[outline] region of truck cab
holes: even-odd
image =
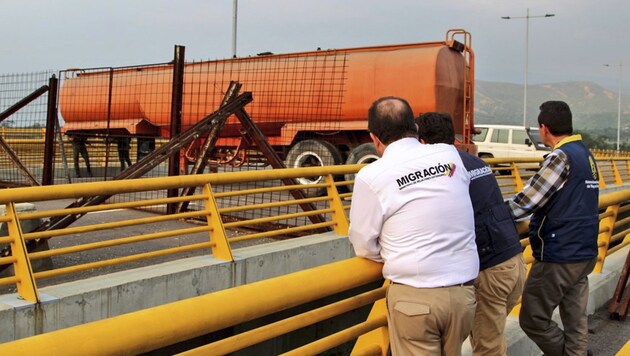
[[[473,141],[477,146],[478,156],[482,158],[514,158],[519,157],[523,158],[532,157],[541,157],[550,152],[552,150],[543,144],[540,137],[538,128],[534,128],[521,126],[501,125],[483,125],[477,124],[475,127],[477,133],[473,137]]]

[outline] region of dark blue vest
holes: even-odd
[[[597,255],[597,239],[599,227],[598,207],[599,187],[598,180],[599,174],[593,156],[580,140],[566,142],[558,148],[568,156],[569,172],[568,178],[563,187],[554,194],[546,205],[534,212],[530,220],[529,233],[534,257],[540,261],[559,263],[567,263],[585,261],[592,259]]]
[[[491,169],[483,160],[466,152],[459,151],[463,163],[471,178],[469,192],[474,212],[476,241],[480,262],[480,270],[494,266],[505,261],[522,252],[519,237],[510,213],[505,204],[499,187]]]

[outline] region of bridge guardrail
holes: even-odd
[[[39,301],[36,280],[70,274],[86,270],[198,250],[206,250],[216,258],[229,261],[233,259],[230,245],[242,241],[319,231],[323,228],[332,229],[339,235],[347,235],[348,225],[346,214],[351,193],[339,193],[337,187],[350,183],[346,181],[336,182],[334,177],[358,171],[360,165],[295,169],[270,170],[251,172],[233,172],[192,176],[155,178],[59,185],[53,187],[31,187],[0,190],[0,204],[6,204],[6,214],[0,217],[0,221],[8,225],[8,236],[0,236],[0,245],[9,244],[13,252],[11,256],[0,257],[0,267],[10,265],[14,266],[14,276],[0,278],[0,285],[16,284],[18,295],[29,301]],[[192,210],[166,215],[154,215],[142,218],[130,219],[124,216],[118,221],[71,226],[63,229],[34,232],[22,232],[21,221],[46,219],[73,214],[80,215],[118,209],[142,208],[187,201]],[[59,256],[130,245],[170,237],[180,238],[179,246],[137,253],[128,248],[128,253],[114,258],[67,267],[34,272],[31,261]],[[112,204],[19,213],[15,204],[63,199],[78,199],[96,195],[117,195],[140,191],[164,191],[164,198],[127,201]],[[27,252],[28,241],[51,238],[68,240],[67,246],[41,251]],[[280,180],[284,178],[296,178],[304,176],[324,176],[324,182],[306,187],[299,185],[283,186]],[[325,196],[295,200],[287,191],[298,189],[314,189],[326,187],[329,192]],[[196,218],[201,222],[198,226],[167,230],[159,224],[166,221]],[[191,196],[177,197],[166,197],[167,189],[197,187],[197,192]],[[90,233],[104,230],[112,231],[111,237],[104,241],[91,241]],[[262,225],[265,231],[237,231],[228,238],[228,231],[246,226]],[[116,228],[137,227],[135,234],[123,236]],[[246,183],[264,180],[266,187],[250,189]],[[285,213],[270,216],[268,209],[282,207]],[[272,192],[283,192],[287,194],[276,195],[277,200],[269,202],[267,195]],[[300,205],[313,204],[314,210],[300,210]],[[240,183],[240,189],[234,190],[232,185]]]
[[[6,214],[0,217],[0,223],[7,223],[8,236],[0,236],[0,245],[9,243],[14,254],[0,258],[0,267],[13,264],[15,275],[0,279],[0,286],[15,284],[19,295],[28,301],[38,301],[36,280],[71,274],[86,270],[193,251],[206,250],[219,259],[232,260],[231,246],[241,241],[308,233],[332,228],[338,235],[346,235],[348,228],[347,214],[352,192],[339,192],[353,181],[335,181],[335,177],[357,172],[361,165],[242,172],[234,172],[193,176],[151,178],[123,181],[94,182],[50,187],[36,187],[16,188],[0,191],[0,204],[7,204]],[[119,209],[144,208],[157,205],[186,202],[195,209],[168,215],[156,215],[139,219],[122,219],[113,222],[69,227],[64,229],[35,232],[23,232],[20,227],[22,221],[43,219],[70,214],[84,214]],[[99,194],[115,195],[143,191],[164,191],[189,186],[198,187],[197,193],[192,196],[137,200],[94,206],[20,213],[14,208],[17,203],[63,199],[78,199]],[[32,261],[138,243],[178,236],[182,242],[180,246],[138,253],[132,253],[105,260],[49,270],[33,272]],[[540,161],[536,159],[488,159],[494,170],[511,173],[496,176],[506,196],[522,189],[523,181],[533,174]],[[609,233],[611,241],[602,242],[600,268],[609,243],[624,238],[620,233],[611,234],[628,221],[616,221],[616,216],[627,211],[627,207],[607,208],[601,217],[600,233]],[[609,165],[610,170],[602,169],[600,180],[602,187],[610,183],[619,186],[629,181],[628,158],[597,161],[604,166]],[[74,240],[65,246],[42,251],[28,252],[26,246],[29,241],[49,238]],[[296,178],[304,176],[323,176],[323,182],[306,187],[298,185],[284,186],[279,181],[284,178]],[[200,225],[174,230],[157,229],[161,222],[183,219],[199,219]],[[295,189],[314,189],[324,187],[329,191],[324,196],[294,200],[288,192]],[[116,228],[131,226],[143,227],[155,226],[136,235],[117,236]],[[111,229],[112,237],[105,241],[89,241],[90,233]],[[250,189],[246,183],[265,181],[265,187]],[[281,193],[273,202],[264,197],[272,192]],[[241,230],[253,226],[263,226],[262,231]],[[301,210],[305,204],[312,204],[313,210]],[[204,234],[205,238],[189,238],[195,234]],[[277,213],[278,208],[284,209],[284,213]],[[233,184],[242,184],[238,190]],[[527,249],[524,255],[529,259]]]
[[[187,230],[170,232],[164,231],[143,235],[126,237],[59,250],[29,253],[23,247],[29,239],[59,237],[70,233],[83,234],[92,231],[139,224],[155,224],[164,219],[178,219],[202,216],[207,218],[207,223],[194,230],[206,234],[208,241],[181,247],[182,250],[199,248],[211,250],[214,257],[231,260],[231,242],[226,233],[227,222],[223,222],[222,215],[246,209],[236,199],[229,208],[216,203],[221,199],[246,194],[262,194],[268,191],[304,188],[295,186],[284,187],[278,184],[259,189],[247,189],[246,185],[240,192],[232,191],[218,192],[215,188],[228,184],[267,180],[274,181],[283,178],[295,178],[305,176],[325,176],[325,182],[312,188],[324,186],[328,189],[325,197],[308,198],[310,202],[326,205],[311,212],[288,213],[280,218],[288,218],[293,213],[302,218],[310,214],[321,214],[327,216],[321,224],[311,223],[309,229],[332,227],[339,236],[347,234],[348,222],[345,212],[349,207],[347,203],[352,193],[339,193],[338,187],[353,183],[349,181],[334,182],[334,177],[357,172],[361,165],[349,166],[340,166],[227,173],[180,177],[158,178],[78,184],[50,187],[17,188],[0,192],[0,204],[7,204],[7,214],[0,219],[9,225],[9,236],[0,237],[0,243],[11,243],[15,255],[0,259],[0,265],[10,263],[15,267],[16,276],[0,279],[0,284],[17,283],[19,295],[27,300],[37,301],[37,289],[35,281],[57,273],[70,273],[77,270],[98,267],[102,264],[121,263],[168,253],[180,252],[179,247],[169,251],[160,251],[138,256],[134,255],[88,265],[76,266],[64,271],[49,271],[33,273],[30,263],[31,259],[63,253],[70,253],[172,236],[183,236],[193,231]],[[162,204],[185,199],[181,198],[169,198],[111,204],[103,207],[91,207],[18,214],[14,205],[21,202],[74,198],[93,195],[96,190],[101,194],[118,194],[148,190],[163,190],[189,186],[201,187],[202,192],[186,199],[203,203],[203,210],[142,219],[138,221],[123,220],[119,222],[66,228],[62,231],[53,231],[37,233],[21,233],[20,219],[32,219],[71,213],[76,214],[107,209],[140,207],[149,204]],[[630,188],[600,196],[599,258],[595,272],[600,272],[606,256],[630,243],[630,218],[617,218],[630,210]],[[383,330],[378,330],[386,325],[382,312],[374,312],[365,323],[319,341],[300,350],[318,350],[332,347],[346,340],[365,334],[357,344],[359,348],[373,349],[383,342]],[[275,202],[249,205],[251,209],[263,209],[269,205],[288,205],[291,200],[295,206],[302,202],[287,197],[287,202]],[[511,160],[511,176],[522,176],[520,163]],[[227,308],[216,308],[231,315],[227,320],[242,322]],[[265,237],[271,235],[256,233],[242,235],[242,239]],[[522,243],[526,248],[524,253],[527,261],[531,262],[531,256],[527,251],[528,242],[525,238]],[[252,217],[253,222],[267,222],[271,217]],[[520,233],[526,231],[527,222],[518,223]],[[114,328],[118,334],[120,326],[113,327],[110,321],[103,321],[108,328]],[[380,271],[377,267],[378,273],[367,277],[369,281],[376,281]],[[275,234],[287,234],[288,228],[279,228]],[[366,337],[380,337],[380,341],[364,341]],[[230,339],[230,349],[242,345]],[[358,262],[367,264],[372,274],[374,268],[369,261]],[[252,285],[248,285],[246,295],[251,296]],[[231,293],[240,293],[238,288],[231,288]],[[144,341],[160,338],[144,336]],[[101,352],[114,352],[112,348]],[[65,332],[61,330],[53,334]],[[213,319],[212,323],[220,322]],[[301,299],[305,302],[311,299]]]
[[[499,158],[484,159],[492,168],[499,184],[502,189],[504,196],[512,195],[522,190],[524,183],[535,174],[543,160],[542,158],[513,158],[509,159]],[[597,157],[596,159],[600,174],[599,181],[601,190],[613,187],[619,187],[625,184],[630,184],[630,157]]]

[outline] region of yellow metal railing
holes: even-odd
[[[543,160],[542,158],[490,158],[484,159],[492,168],[499,184],[502,190],[504,196],[509,196],[521,191],[525,183],[529,179],[535,174]],[[619,187],[630,183],[630,157],[596,157],[598,167],[600,171],[600,189],[604,189],[614,187]]]
[[[353,183],[349,181],[337,182],[332,177],[357,172],[361,165],[239,172],[191,176],[84,183],[51,187],[36,187],[18,188],[0,191],[0,204],[7,204],[6,216],[0,216],[0,221],[7,224],[8,236],[0,236],[0,246],[10,244],[13,255],[0,258],[0,265],[14,265],[14,275],[0,278],[0,286],[15,284],[20,295],[27,300],[38,301],[36,281],[43,279],[62,276],[97,268],[102,268],[159,257],[190,253],[210,253],[218,259],[232,260],[232,248],[239,242],[312,233],[324,229],[333,229],[338,235],[345,235],[348,230],[347,212],[352,193],[340,193],[338,188]],[[154,215],[132,219],[125,216],[114,221],[86,224],[55,230],[36,232],[22,232],[20,223],[27,220],[39,221],[66,215],[81,215],[119,209],[136,209],[184,202],[195,208],[188,211],[167,215]],[[138,200],[93,206],[18,213],[15,209],[15,203],[87,198],[95,194],[112,195],[146,191],[164,191],[175,188],[180,189],[188,186],[200,188],[191,196]],[[143,245],[148,241],[164,239],[178,237],[181,242],[176,246],[135,253],[130,247],[129,253],[106,259],[43,271],[33,272],[32,261],[114,248],[125,245]],[[523,188],[524,180],[532,175],[540,164],[540,159],[488,159],[494,170],[502,173],[496,176],[505,196],[511,195]],[[628,223],[627,219],[617,222],[616,215],[627,211],[627,207],[609,206],[601,218],[600,235],[607,236],[613,243],[627,236],[618,229]],[[628,183],[628,159],[615,159],[598,160],[600,167],[609,165],[610,169],[602,169],[601,185],[606,186],[608,180],[617,187]],[[61,247],[28,253],[26,247],[33,240],[46,240],[51,238],[64,241]],[[306,187],[299,185],[281,185],[280,179],[323,175],[323,182]],[[295,199],[288,193],[300,189],[316,189],[326,187],[326,195],[319,197]],[[202,223],[197,225],[181,225],[165,227],[167,223],[194,218]],[[100,231],[113,231],[107,240],[96,240],[89,237]],[[600,268],[610,243],[600,241]],[[142,231],[136,234],[120,235],[123,227],[138,227],[127,231]],[[284,198],[270,201],[264,197],[272,192]],[[251,188],[248,183],[265,181],[262,188]],[[313,209],[303,210],[309,203]],[[251,226],[263,226],[256,230]]]
[[[332,177],[357,172],[361,165],[342,166],[227,173],[180,177],[139,179],[122,182],[117,181],[46,187],[17,188],[0,192],[0,204],[7,204],[7,214],[0,217],[0,221],[9,224],[9,235],[0,239],[0,243],[11,243],[14,255],[0,259],[0,264],[12,263],[16,271],[16,276],[0,279],[0,284],[17,283],[19,295],[28,300],[38,300],[36,279],[110,264],[200,248],[210,251],[217,258],[231,260],[231,245],[237,237],[241,240],[270,236],[256,232],[228,238],[227,227],[239,225],[223,221],[222,215],[236,213],[273,206],[306,203],[316,203],[324,205],[311,212],[326,216],[323,223],[310,223],[310,228],[333,227],[339,235],[347,235],[348,221],[345,213],[350,193],[339,194],[337,187],[352,182],[335,182]],[[76,354],[142,353],[232,326],[379,280],[381,276],[381,264],[358,258],[347,260],[166,305],[0,345],[0,354],[28,354],[45,349],[49,355],[70,353],[66,346],[71,343]],[[292,351],[288,354],[318,353],[357,338],[354,354],[386,354],[388,346],[383,287],[238,335],[189,351],[189,354],[229,353],[319,321],[324,317],[339,315],[356,308],[375,303],[367,321]],[[106,209],[125,209],[180,201],[201,202],[202,209],[191,212],[67,228],[63,230],[32,233],[22,233],[19,220],[102,211]],[[30,264],[32,259],[138,242],[170,236],[182,237],[200,232],[206,235],[205,241],[162,251],[150,252],[70,267],[65,270],[33,273]],[[63,238],[68,235],[85,235],[92,231],[110,230],[116,227],[155,225],[166,220],[196,217],[204,216],[206,223],[197,227],[171,231],[154,232],[39,252],[26,253],[26,241],[39,238]],[[22,202],[80,198],[93,195],[96,190],[101,194],[117,194],[153,190],[163,190],[190,186],[201,187],[201,193],[188,197],[155,199],[81,208],[61,209],[18,214],[13,205]],[[326,178],[322,184],[327,188],[326,196],[299,200],[287,197],[286,201],[226,206],[220,203],[221,199],[270,191],[284,191],[305,187],[274,185],[262,188],[214,192],[220,185],[258,181],[277,181],[281,179],[320,175]],[[599,257],[595,272],[600,272],[606,256],[630,243],[630,218],[618,219],[630,210],[630,188],[600,196]],[[89,340],[88,335],[102,337],[105,343],[77,343],[77,340]],[[527,239],[522,239],[527,263],[532,261]],[[280,219],[294,215],[302,217],[307,213],[294,206],[296,212],[282,215]],[[527,221],[518,224],[519,231],[526,235]],[[251,222],[267,222],[269,218],[252,217]],[[201,313],[208,305],[212,305],[212,313]],[[286,227],[274,232],[281,235],[287,232]],[[301,288],[285,288],[292,285]],[[517,166],[521,163],[512,161]]]
[[[353,258],[269,279],[119,316],[11,342],[0,344],[0,355],[38,355],[45,349],[46,355],[102,355],[141,354],[239,324],[378,281],[382,278],[381,271],[382,265],[362,258]],[[333,316],[370,304],[384,297],[385,289],[381,287],[305,313],[251,331],[242,336],[237,336],[187,352],[191,354],[216,355],[230,353],[251,345],[253,340],[267,340],[284,332],[294,330],[313,323],[324,315]],[[306,347],[309,351],[329,349],[370,330],[386,325],[386,318],[381,317],[376,320],[372,320]],[[96,337],[107,342],[96,342]],[[298,288],[287,288],[287,286],[301,286]]]
[[[0,344],[0,354],[30,355],[45,349],[48,355],[84,355],[135,354],[147,352],[250,321],[338,293],[379,281],[382,277],[381,273],[382,265],[362,258],[353,258],[346,260],[192,298],[78,326],[51,332],[7,343]],[[330,304],[314,309],[186,351],[182,355],[226,354],[238,351],[276,337],[373,303],[372,311],[365,321],[287,352],[286,355],[318,354],[352,340],[357,340],[352,355],[386,355],[389,347],[386,312],[384,298],[387,285],[387,280],[384,285]],[[600,229],[600,243],[614,242],[604,220],[611,219],[628,206],[619,207],[630,200],[630,189],[603,195],[600,202],[602,225]],[[624,234],[625,238],[614,240],[622,245],[629,245],[630,229],[617,234]],[[527,230],[527,222],[518,223],[519,231]],[[199,310],[207,310],[208,306],[212,306],[212,312],[199,314]],[[108,342],[94,342],[95,335]],[[89,342],[77,342],[77,340],[92,340]],[[287,288],[287,286],[301,286],[298,288]]]
[[[591,149],[591,151],[595,156],[597,158],[621,157],[630,158],[630,151],[619,151],[613,150],[595,149]]]
[[[346,212],[349,207],[349,193],[339,194],[337,187],[350,182],[337,182],[332,178],[357,171],[361,166],[337,166],[328,167],[237,172],[191,176],[84,183],[51,187],[31,187],[0,190],[0,204],[7,204],[6,215],[0,217],[0,221],[7,224],[8,236],[0,236],[0,247],[10,244],[13,255],[0,258],[0,266],[14,265],[14,276],[0,278],[0,285],[16,284],[18,295],[29,301],[39,301],[36,284],[38,280],[72,274],[84,271],[154,258],[193,252],[210,253],[217,259],[232,261],[232,247],[239,242],[265,238],[273,238],[309,234],[329,229],[340,235],[346,235],[348,230]],[[163,204],[175,204],[187,201],[191,210],[167,215],[151,215],[140,218],[131,218],[124,214],[118,214],[114,221],[81,223],[63,229],[34,232],[23,232],[20,227],[22,222],[29,220],[41,221],[65,215],[82,215],[120,209],[145,208]],[[115,195],[143,191],[163,191],[165,198],[130,201],[92,206],[44,210],[16,213],[15,203],[78,199],[95,195]],[[31,266],[32,261],[95,251],[107,251],[119,246],[142,246],[138,249],[128,248],[110,258],[42,271],[34,272]],[[286,178],[297,178],[304,176],[325,176],[324,182],[307,187],[299,185],[283,186],[280,180]],[[322,187],[327,188],[327,194],[321,197],[294,199],[289,192],[293,190],[317,189]],[[57,242],[55,248],[27,253],[26,245],[35,241],[44,241],[52,238]],[[178,237],[176,246],[160,248],[146,251],[146,241]],[[166,189],[198,187],[196,194],[182,197],[166,197]],[[251,189],[247,183],[263,181],[266,187]],[[273,196],[281,200],[270,201],[264,197],[271,192],[279,193]],[[110,231],[106,239],[93,237],[99,232]],[[172,223],[196,218],[199,224]],[[264,231],[253,230],[252,226],[262,225]],[[284,213],[278,214],[275,208],[283,208]],[[304,209],[309,203],[312,209]]]

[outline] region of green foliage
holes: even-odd
[[[595,138],[590,134],[586,132],[582,131],[575,131],[574,134],[580,134],[585,145],[590,149],[613,149],[617,147],[607,142],[607,136],[599,135]]]

